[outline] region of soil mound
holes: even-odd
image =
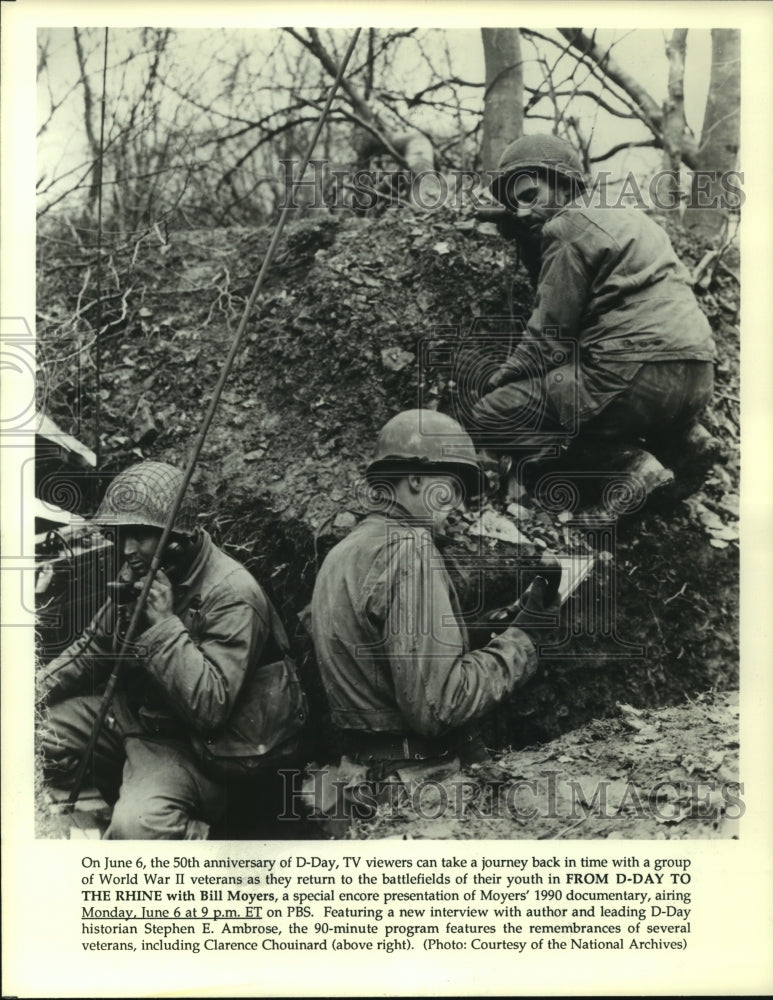
[[[379,427],[400,408],[430,405],[456,415],[463,404],[457,361],[463,355],[468,379],[484,381],[505,353],[517,321],[528,315],[533,289],[494,227],[448,208],[425,215],[396,207],[375,219],[319,214],[290,223],[206,444],[195,481],[202,497],[204,522],[218,542],[249,567],[274,598],[290,626],[309,599],[317,567],[326,550],[355,523],[362,504],[362,474]],[[473,543],[485,546],[490,570],[484,594],[468,573],[457,572],[461,595],[472,616],[515,599],[517,558],[530,558],[543,549],[597,555],[597,568],[572,602],[592,606],[595,627],[568,633],[560,654],[548,658],[538,680],[488,727],[494,745],[522,745],[553,736],[613,710],[616,702],[651,706],[672,703],[691,692],[732,685],[737,682],[738,352],[738,288],[734,252],[708,259],[709,246],[669,223],[674,246],[690,268],[704,267],[697,293],[718,341],[717,392],[704,422],[727,451],[696,496],[665,514],[646,514],[603,539],[572,527],[560,510],[530,503],[515,518],[527,541],[518,547],[490,539]],[[96,303],[94,250],[62,244],[61,234],[41,234],[38,244],[40,405],[62,426],[92,446],[99,398],[102,469],[112,474],[144,456],[183,463],[269,240],[268,230],[237,229],[159,233],[103,250],[101,315]],[[101,324],[99,385],[94,332]],[[460,538],[456,552],[464,555],[470,539]]]

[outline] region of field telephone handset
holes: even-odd
[[[143,578],[144,574],[138,574],[128,562],[124,561],[119,571],[117,579],[107,584],[110,595],[117,604],[122,607],[133,603],[138,596],[137,585]],[[179,558],[185,551],[185,544],[176,540],[170,540],[166,546],[160,567],[173,583],[178,574]]]

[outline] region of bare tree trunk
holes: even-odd
[[[80,80],[83,90],[84,112],[84,125],[88,143],[93,159],[93,163],[88,198],[89,206],[93,207],[96,202],[101,183],[102,161],[100,145],[93,128],[93,115],[94,101],[86,65],[86,59],[81,42],[81,37],[77,27],[73,27],[73,34],[80,75]]]
[[[679,203],[676,198],[679,188],[679,177],[685,133],[684,80],[687,29],[674,29],[666,47],[669,66],[668,81],[668,95],[664,104],[662,126],[664,155],[663,160],[664,169],[672,174],[665,192],[671,205],[677,208]]]
[[[668,96],[664,105],[663,116],[663,127],[664,167],[677,172],[680,168],[685,124],[684,97],[684,78],[687,29],[675,29],[667,43],[666,50],[669,64],[668,85]]]
[[[514,28],[481,28],[486,72],[483,123],[483,135],[481,151],[481,167],[484,171],[496,169],[500,154],[507,144],[520,136],[523,129],[523,71],[519,30]]]
[[[727,213],[722,196],[725,190],[721,175],[737,168],[740,139],[740,31],[736,29],[712,29],[712,60],[709,90],[704,116],[700,145],[696,159],[691,205],[685,214],[684,224],[707,234],[716,234],[724,228]]]

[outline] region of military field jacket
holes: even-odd
[[[639,209],[572,205],[557,212],[542,228],[541,259],[534,308],[527,324],[528,335],[507,364],[520,361],[531,368],[537,363],[547,371],[567,361],[566,341],[576,344],[578,360],[596,365],[669,360],[713,360],[715,349],[710,327],[693,294],[689,274],[675,254],[665,230]]]
[[[230,716],[248,675],[261,660],[271,634],[267,597],[249,572],[214,545],[204,531],[201,547],[184,580],[173,582],[174,614],[140,633],[133,642],[134,655],[126,661],[113,710],[124,731],[161,735],[208,735],[222,728]],[[40,684],[50,704],[70,696],[97,690],[115,662],[110,655],[112,639],[101,622],[83,636],[41,670]]]
[[[376,732],[391,731],[435,737],[482,716],[509,695],[517,684],[529,678],[536,671],[536,651],[530,639],[518,628],[509,628],[482,649],[470,651],[454,588],[430,531],[407,518],[371,514],[328,554],[317,579],[312,602],[312,629],[315,649],[334,724],[342,729]]]

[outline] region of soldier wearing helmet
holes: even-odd
[[[203,839],[229,805],[229,794],[244,786],[240,780],[295,749],[303,720],[302,697],[293,697],[292,664],[282,659],[288,642],[274,609],[253,575],[214,545],[207,532],[197,526],[196,502],[187,490],[146,602],[140,626],[95,749],[89,773],[113,809],[105,839]],[[93,521],[113,536],[124,563],[112,596],[86,632],[39,672],[39,689],[46,706],[41,738],[47,775],[53,783],[69,785],[87,743],[102,699],[99,693],[115,661],[121,606],[137,598],[183,478],[181,471],[163,462],[143,461],[113,479]]]
[[[439,550],[442,529],[452,511],[480,489],[480,470],[471,439],[455,420],[429,409],[402,411],[384,425],[366,473],[372,496],[371,511],[326,557],[315,584],[311,608],[311,627],[318,664],[342,752],[367,778],[376,780],[421,765],[459,766],[460,755],[467,760],[478,750],[469,727],[536,672],[538,627],[546,622],[541,592],[535,592],[530,609],[482,649],[470,650],[455,591]]]
[[[688,444],[708,435],[697,424],[697,417],[712,395],[714,345],[709,326],[694,297],[688,272],[675,255],[665,230],[640,210],[595,203],[589,192],[579,157],[569,143],[550,134],[520,137],[505,148],[491,190],[507,211],[501,230],[516,240],[520,254],[536,283],[536,298],[523,341],[491,378],[488,389],[473,408],[470,429],[479,445],[501,452],[525,449],[538,456],[564,449],[577,437],[594,454],[603,455],[611,442],[638,444],[669,462]],[[533,414],[539,414],[538,426],[533,426]],[[653,484],[665,478],[654,475]]]

